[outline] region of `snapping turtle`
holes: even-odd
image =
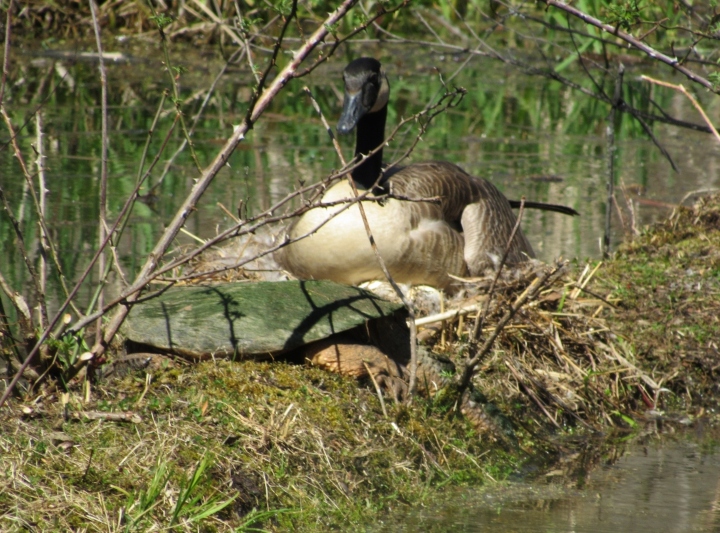
[[[287,281],[281,282],[232,283],[203,286],[175,286],[134,306],[122,330],[129,343],[146,345],[191,359],[207,359],[212,357],[249,358],[269,358],[291,351],[307,344],[357,327],[373,320],[388,320],[398,314],[405,316],[402,305],[389,302],[359,288],[326,281]]]
[[[214,358],[253,359],[298,358],[330,370],[357,377],[367,376],[368,370],[387,385],[402,376],[400,365],[406,364],[410,357],[407,313],[402,305],[385,300],[363,289],[326,281],[282,281],[274,282],[232,283],[172,287],[135,305],[122,328],[127,354],[119,359],[115,365],[143,366],[151,363],[156,353],[173,354],[192,361]]]

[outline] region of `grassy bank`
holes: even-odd
[[[311,531],[362,522],[384,508],[421,501],[440,485],[450,483],[477,483],[505,477],[513,468],[512,458],[501,451],[493,451],[463,420],[450,420],[430,402],[422,400],[409,407],[395,405],[385,420],[375,395],[353,381],[315,369],[283,364],[232,363],[227,361],[158,371],[151,379],[135,374],[94,389],[91,403],[83,403],[79,395],[39,398],[34,402],[16,403],[2,413],[2,466],[4,488],[0,496],[2,530],[21,530],[31,524],[43,531],[80,529],[137,531],[174,526],[179,530],[227,530],[252,520],[252,508],[268,514],[256,524],[269,529]],[[109,413],[124,413],[128,419],[116,422],[103,417]]]
[[[610,290],[620,298],[620,305],[608,316],[614,330],[631,341],[638,358],[668,390],[664,400],[667,404],[699,415],[708,409],[714,413],[718,406],[718,381],[717,370],[720,366],[718,343],[720,336],[720,198],[716,196],[700,199],[693,208],[679,208],[663,223],[644,229],[640,236],[622,247],[614,260],[607,265],[599,288]]]
[[[580,270],[569,270],[565,284],[518,318],[499,341],[476,384],[484,396],[495,402],[513,428],[511,439],[458,418],[437,398],[419,398],[411,405],[390,405],[387,419],[372,388],[321,370],[286,364],[218,361],[184,366],[169,363],[119,376],[64,394],[48,392],[22,401],[13,401],[0,414],[0,527],[7,531],[37,530],[138,531],[169,528],[180,531],[227,531],[251,526],[273,531],[313,531],[362,524],[395,507],[420,504],[445,485],[482,485],[549,465],[569,445],[568,435],[591,451],[582,455],[584,469],[603,458],[603,443],[592,447],[584,437],[620,429],[632,433],[647,423],[707,420],[706,414],[716,408],[720,294],[720,203],[717,197],[675,212],[667,222],[649,229],[594,272],[582,289],[592,301],[561,293],[580,277]],[[542,339],[528,325],[551,308],[556,328]],[[563,382],[562,367],[577,366],[586,383]],[[454,357],[462,350],[462,335],[454,340],[445,335],[444,347]]]

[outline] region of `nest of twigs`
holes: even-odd
[[[587,427],[595,430],[636,425],[638,420],[687,422],[715,406],[719,382],[720,354],[716,339],[720,337],[720,211],[720,196],[702,198],[691,208],[677,208],[666,221],[646,229],[637,239],[623,246],[611,263],[594,262],[572,268],[567,265],[545,282],[535,298],[524,305],[504,327],[474,376],[475,386],[519,425],[536,432],[537,428]],[[459,368],[464,364],[477,314],[484,316],[480,342],[494,333],[501,318],[548,266],[534,264],[499,277],[489,297],[490,280],[484,280],[474,287],[475,294],[451,305],[456,309],[471,308],[471,312],[447,319],[429,343],[438,351],[450,356]]]
[[[535,299],[524,304],[498,335],[492,348],[480,365],[474,379],[475,387],[496,404],[514,421],[535,433],[538,428],[576,426],[598,430],[604,426],[627,426],[640,410],[655,409],[663,382],[645,372],[629,343],[613,331],[606,318],[607,312],[616,306],[618,299],[609,290],[602,294],[588,288],[601,267],[600,263],[584,265],[579,271],[557,264],[558,272],[544,283]],[[469,343],[479,313],[483,324],[480,342],[494,333],[500,320],[539,276],[539,272],[550,267],[535,263],[497,279],[491,296],[474,286],[476,294],[454,302],[452,307],[471,310],[446,320],[429,342],[434,351],[448,355],[460,369],[473,343]],[[478,285],[487,287],[493,283],[485,280]]]

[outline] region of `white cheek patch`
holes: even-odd
[[[388,80],[384,73],[381,73],[381,84],[376,101],[369,113],[373,113],[378,111],[387,105],[389,99],[389,95],[390,89]]]

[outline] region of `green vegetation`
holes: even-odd
[[[1,477],[3,485],[15,481],[15,490],[0,492],[0,509],[17,511],[0,515],[0,528],[11,531],[32,520],[40,530],[67,530],[91,523],[113,525],[122,517],[123,531],[145,531],[153,527],[186,531],[201,521],[205,529],[250,526],[279,531],[313,531],[364,523],[389,506],[421,502],[442,485],[476,485],[490,479],[499,480],[517,470],[518,456],[491,449],[489,442],[480,441],[468,423],[437,411],[432,401],[418,400],[413,406],[391,405],[390,418],[384,419],[376,395],[353,381],[315,369],[282,364],[235,363],[225,361],[159,371],[151,376],[131,375],[94,388],[92,403],[73,395],[63,395],[64,405],[49,397],[23,409],[18,404],[0,414]],[[134,422],[113,422],[102,418],[102,413],[123,413],[129,410],[143,418]],[[73,413],[98,412],[98,420],[74,420]]]
[[[648,228],[637,238],[623,246],[601,276],[603,290],[610,289],[620,300],[618,307],[613,313],[614,328],[631,342],[635,353],[653,367],[659,376],[678,376],[670,382],[673,395],[667,400],[673,405],[691,405],[716,408],[717,398],[715,394],[705,395],[700,391],[712,386],[712,379],[708,373],[717,362],[720,333],[720,244],[720,207],[716,198],[702,199],[693,209],[681,208],[668,220],[652,228]]]

